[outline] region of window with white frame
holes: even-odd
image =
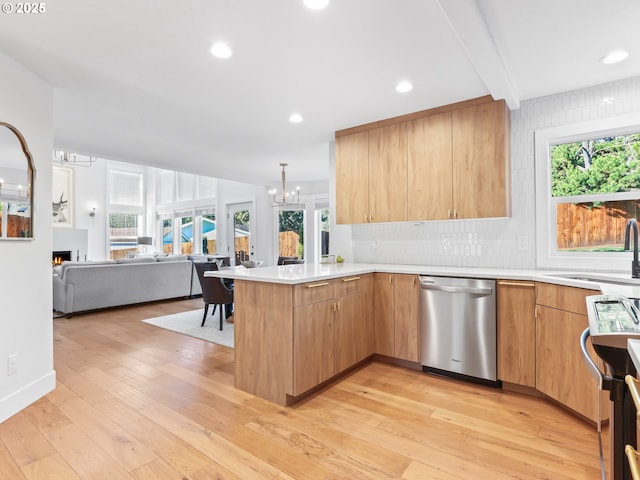
[[[157,174],[156,187],[156,198],[159,208],[157,229],[162,232],[163,252],[177,252],[186,254],[215,253],[217,249],[215,225],[215,205],[217,190],[217,178],[167,170],[159,170]]]
[[[144,197],[143,178],[142,172],[130,171],[111,167],[109,171],[109,223],[108,227],[109,245],[109,259],[123,258],[138,251],[137,238],[143,234]]]
[[[628,254],[622,254],[626,222],[630,219],[640,219],[640,125],[612,125],[606,128],[610,121],[536,131],[537,254],[539,267],[609,270],[628,270]]]
[[[278,256],[305,258],[305,210],[302,208],[291,210],[280,210],[278,215],[279,249]]]

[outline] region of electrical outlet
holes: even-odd
[[[517,241],[517,250],[520,251],[527,251],[529,247],[528,244],[528,237],[526,236],[518,236]]]
[[[7,374],[9,375],[13,375],[17,373],[17,354],[13,354],[8,357],[7,370]]]

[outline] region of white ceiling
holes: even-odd
[[[25,15],[0,13],[0,49],[54,86],[55,148],[103,157],[260,184],[278,182],[281,162],[288,162],[288,178],[296,183],[328,179],[328,147],[336,130],[488,94],[506,99],[511,108],[518,108],[521,100],[640,75],[640,1],[624,0],[332,0],[325,11],[306,10],[301,0],[47,0],[45,13]],[[621,65],[605,66],[598,60],[615,47],[631,50],[631,57]],[[215,59],[209,52],[213,41],[227,40],[235,54],[228,60]],[[411,80],[415,89],[407,94],[397,94],[393,87],[401,79]],[[305,118],[301,124],[290,124],[288,116],[297,111]]]

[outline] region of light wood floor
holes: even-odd
[[[201,307],[201,299],[154,304],[54,320],[54,350],[58,384],[55,391],[0,425],[0,479],[193,480],[218,479],[516,479],[600,479],[596,430],[547,401],[436,377],[380,363],[372,363],[302,403],[285,409],[233,388],[233,350],[143,324],[142,319]]]

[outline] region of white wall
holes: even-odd
[[[53,100],[51,87],[14,61],[0,52],[0,119],[13,125],[21,131],[33,156],[35,167],[33,225],[34,239],[25,241],[0,241],[0,264],[4,273],[0,278],[0,403],[0,422],[5,420],[55,388],[55,372],[53,368],[52,292],[51,271],[52,231],[51,208],[51,153],[53,149]],[[17,355],[17,374],[7,376],[7,357]]]
[[[354,261],[365,262],[476,267],[517,268],[535,268],[535,207],[534,134],[536,129],[568,124],[640,111],[640,77],[522,102],[521,109],[511,112],[512,217],[502,219],[462,220],[356,225],[352,226]],[[600,103],[604,96],[614,97],[615,101],[606,105]],[[332,188],[335,188],[335,175],[332,175]]]

